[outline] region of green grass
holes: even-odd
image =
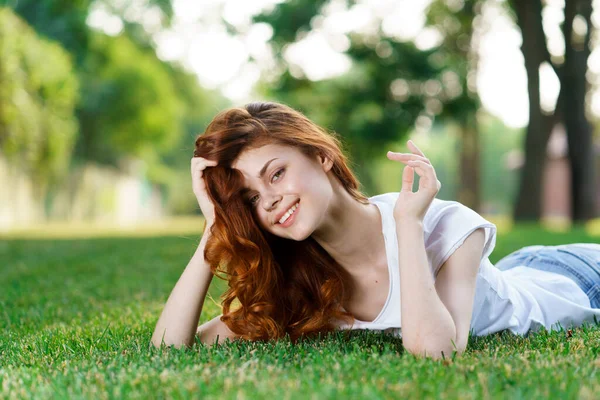
[[[339,334],[294,345],[285,340],[274,343],[231,343],[210,347],[198,343],[191,349],[154,349],[149,344],[154,326],[169,293],[196,248],[199,235],[187,233],[183,236],[68,239],[32,239],[4,237],[0,244],[0,398],[167,398],[245,399],[266,397],[298,399],[311,398],[492,398],[596,398],[600,392],[600,328],[588,326],[575,329],[569,338],[565,332],[543,332],[523,338],[505,332],[485,337],[471,338],[467,352],[458,358],[437,361],[417,358],[403,351],[400,339],[371,332],[359,332],[347,341]],[[500,235],[491,260],[495,262],[512,251],[529,244],[557,244],[577,242],[599,242],[599,236],[589,236],[583,228],[576,228],[567,233],[552,233],[530,225],[520,225],[514,230]],[[219,305],[208,299],[200,322],[207,321],[220,313]],[[209,294],[217,301],[224,287],[224,282],[214,278]]]

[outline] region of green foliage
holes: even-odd
[[[270,13],[258,15],[254,18],[254,22],[264,22],[272,26],[276,33],[272,39],[278,50],[287,44],[295,41],[298,32],[307,32],[311,29],[310,24],[313,17],[319,13],[324,4],[330,2],[326,0],[290,0],[279,4]]]
[[[524,135],[524,129],[509,128],[503,124],[501,120],[489,116],[481,119],[481,142],[482,153],[481,160],[482,174],[481,189],[483,202],[488,213],[510,215],[518,189],[520,169],[509,170],[506,164],[508,152],[521,152]]]
[[[264,89],[268,95],[302,110],[318,123],[338,132],[344,139],[355,162],[355,169],[367,192],[373,193],[376,189],[376,175],[373,171],[373,161],[384,155],[389,145],[405,138],[413,129],[417,118],[452,120],[465,125],[468,116],[473,114],[479,106],[477,95],[466,85],[471,69],[468,58],[470,37],[475,10],[472,2],[464,3],[459,11],[451,11],[445,3],[436,1],[430,7],[428,22],[447,35],[442,45],[426,50],[417,49],[412,41],[401,41],[380,31],[368,34],[350,33],[348,37],[350,45],[345,53],[352,61],[351,69],[343,76],[314,82],[289,69],[283,55],[284,45],[294,43],[312,28],[327,1],[311,2],[304,0],[297,0],[276,5],[272,12],[257,17],[254,21],[270,23],[274,33],[271,43],[284,72],[273,86]],[[355,1],[346,1],[346,6],[354,5]]]
[[[190,398],[221,399],[274,397],[295,399],[318,398],[439,398],[441,393],[446,398],[593,398],[600,390],[597,375],[600,352],[600,328],[589,326],[573,329],[571,337],[563,331],[541,332],[523,337],[504,332],[484,337],[471,337],[465,354],[442,361],[417,359],[404,351],[400,339],[372,332],[357,331],[347,339],[339,333],[293,345],[287,340],[268,343],[233,342],[211,347],[198,343],[190,350],[154,349],[149,344],[155,324],[169,293],[198,244],[198,235],[145,238],[46,240],[0,240],[0,265],[4,266],[0,279],[0,305],[3,311],[0,317],[0,397],[33,398]],[[534,226],[520,226],[515,231],[499,236],[492,262],[525,245],[598,241],[578,228],[563,234],[550,233]],[[225,288],[222,280],[213,279],[201,318],[201,324],[221,313],[216,302]]]
[[[395,97],[390,88],[396,80],[404,76],[401,65],[382,67],[379,58],[376,54],[376,45],[372,46],[363,43],[355,46],[351,53],[357,60],[352,69],[342,76],[331,79],[314,82],[304,78],[295,78],[288,72],[284,73],[277,84],[269,90],[276,99],[299,109],[317,123],[341,135],[353,163],[353,167],[367,192],[374,192],[374,179],[372,175],[372,160],[386,153],[387,146],[398,139],[404,138],[413,127],[415,119],[424,111],[423,95],[419,92],[414,92],[401,99]],[[410,57],[398,56],[415,67],[415,72],[406,75],[422,78],[435,75],[437,71],[427,66],[425,60],[429,53],[417,51],[411,43],[396,43],[391,47],[404,54],[411,53]]]
[[[137,47],[125,36],[112,37],[100,34],[93,34],[90,49],[82,76],[82,89],[86,94],[81,105],[80,116],[82,131],[81,156],[86,159],[116,165],[120,159],[131,156],[150,161],[156,161],[156,155],[170,150],[176,143],[181,134],[183,117],[181,101],[177,97],[169,73],[153,53],[143,51]]]
[[[40,34],[58,41],[72,54],[81,85],[80,98],[76,105],[80,131],[74,155],[77,162],[84,163],[91,161],[122,168],[129,159],[136,158],[144,160],[142,172],[150,182],[163,185],[168,209],[180,212],[195,210],[195,199],[189,188],[189,160],[192,154],[193,140],[217,111],[228,105],[219,93],[203,89],[194,75],[183,70],[180,66],[159,60],[154,51],[151,35],[136,22],[124,17],[134,6],[127,2],[114,2],[110,0],[80,0],[74,1],[52,0],[24,0],[14,1],[0,0],[32,25]],[[93,6],[100,6],[124,20],[124,29],[119,37],[106,36],[90,29],[85,22]],[[167,28],[173,15],[172,3],[168,0],[150,0],[141,6],[145,9],[159,7],[162,25]],[[68,163],[70,154],[62,159]]]
[[[41,35],[58,42],[73,55],[76,64],[80,63],[87,50],[89,29],[86,23],[86,19],[93,0],[0,0],[0,5],[4,5],[9,7],[22,18]]]
[[[427,26],[434,29],[442,35],[442,44],[436,48],[430,61],[436,64],[444,66],[446,72],[451,72],[457,82],[457,87],[452,90],[456,92],[453,96],[445,96],[442,92],[443,106],[440,117],[447,120],[454,120],[466,125],[466,121],[481,105],[473,83],[469,84],[475,77],[476,62],[474,52],[471,47],[471,43],[474,30],[474,21],[483,3],[481,0],[472,0],[459,3],[455,3],[442,0],[435,0],[427,7],[426,16]]]
[[[78,115],[82,131],[77,148],[77,157],[81,160],[91,160],[116,166],[123,157],[137,157],[149,161],[157,160],[157,156],[169,150],[181,134],[181,103],[175,96],[172,82],[164,62],[157,59],[149,35],[140,33],[141,27],[136,23],[125,20],[123,15],[132,5],[128,3],[116,3],[109,0],[82,0],[74,1],[52,0],[21,0],[17,2],[4,1],[31,24],[41,34],[59,41],[73,54],[82,86]],[[96,33],[87,26],[86,20],[93,4],[101,6],[121,17],[126,25],[125,35],[115,38]],[[142,6],[146,8],[156,7],[160,10],[164,25],[168,25],[173,13],[171,2],[167,0],[151,0]]]
[[[131,8],[138,8],[133,14],[138,14],[140,9],[144,10],[156,6],[160,12],[163,26],[169,26],[173,13],[171,0],[150,0],[142,2],[128,2],[108,0],[0,0],[0,5],[5,5],[11,8],[24,19],[40,34],[57,41],[73,55],[77,65],[81,64],[86,57],[89,50],[91,31],[86,22],[93,5],[101,6],[110,12],[118,16],[122,16]],[[129,22],[123,18],[128,34],[142,47],[150,47],[151,39],[136,22]]]
[[[509,170],[505,163],[507,154],[511,151],[520,150],[523,133],[522,129],[509,129],[499,119],[481,112],[480,122],[481,150],[481,193],[483,205],[483,211],[487,214],[508,214],[511,210],[519,178],[517,169]],[[427,133],[413,137],[413,140],[431,161],[436,170],[436,174],[442,185],[437,197],[446,200],[457,200],[459,185],[459,155],[460,127],[455,123],[448,122],[444,124],[437,124]],[[374,159],[375,191],[371,194],[399,191],[401,187],[402,168],[398,164],[387,159],[384,154]],[[393,143],[390,147],[391,151],[410,152],[404,140]],[[415,189],[418,185],[418,176],[415,176]]]
[[[191,190],[191,179],[189,169],[196,136],[202,132],[217,112],[231,105],[220,93],[202,88],[198,83],[198,77],[173,64],[165,64],[170,76],[177,97],[182,103],[182,131],[172,149],[162,154],[157,162],[148,165],[148,177],[152,182],[164,184],[166,196],[166,208],[173,214],[191,214],[194,210],[199,211],[197,201]]]
[[[7,8],[0,8],[0,144],[2,152],[12,164],[27,171],[40,185],[57,179],[67,171],[77,133],[77,121],[74,114],[79,86],[69,54],[59,44],[38,37],[34,30]]]

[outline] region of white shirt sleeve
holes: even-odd
[[[456,201],[448,201],[435,198],[429,208],[423,220],[426,252],[429,260],[432,273],[436,276],[441,266],[472,232],[479,228],[484,228],[485,236],[484,248],[481,260],[489,257],[495,247],[497,230],[496,226],[468,207]]]

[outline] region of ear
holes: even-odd
[[[319,162],[326,173],[330,171],[333,166],[333,161],[325,155],[321,153],[319,153],[318,158]]]

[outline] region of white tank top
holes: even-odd
[[[548,330],[581,325],[584,321],[593,322],[594,316],[600,319],[600,309],[591,309],[588,297],[574,281],[562,275],[521,266],[505,271],[498,270],[490,261],[489,256],[495,247],[497,230],[496,226],[471,209],[458,202],[442,200],[435,198],[430,206],[423,220],[425,247],[430,269],[435,279],[441,266],[475,229],[485,228],[485,243],[478,274],[470,329],[473,334],[480,336],[508,329],[514,333],[523,335],[530,330],[534,331],[543,326]],[[340,329],[368,329],[388,332],[401,337],[400,278],[397,237],[393,209],[399,192],[392,192],[369,198],[380,210],[388,264],[390,286],[387,299],[381,311],[373,321],[357,321],[352,325],[339,322]]]

